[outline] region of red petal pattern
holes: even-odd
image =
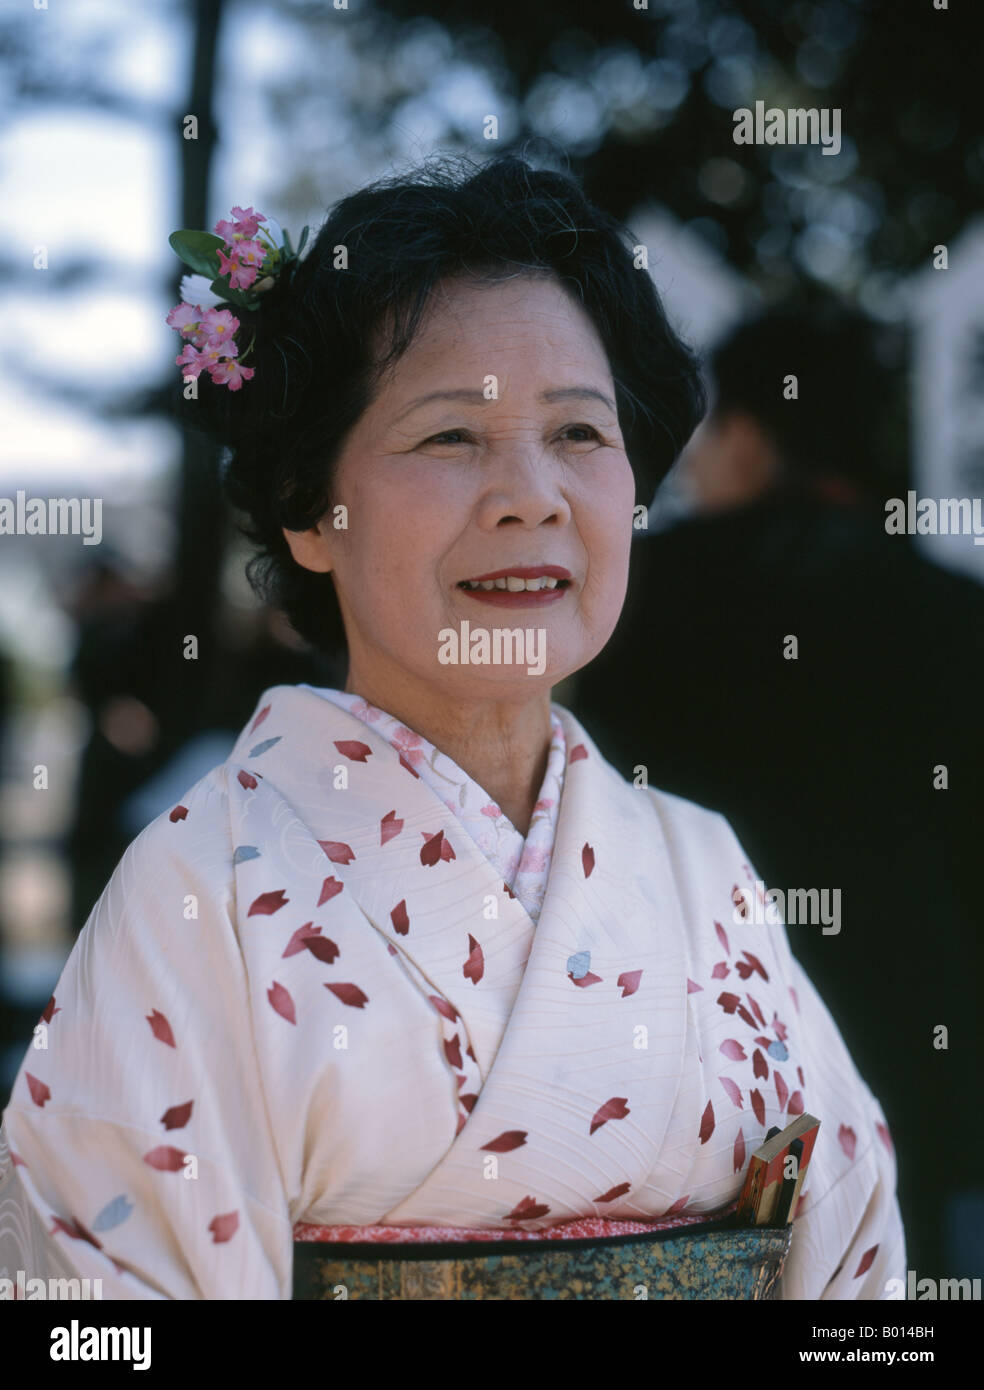
[[[352,983],[343,983],[337,984],[331,983],[323,986],[329,990],[343,1003],[351,1007],[362,1008],[369,1002],[368,997],[358,986]]]
[[[699,1140],[701,1144],[706,1143],[713,1133],[715,1126],[715,1121],[712,1102],[708,1101],[702,1116],[699,1132]]]
[[[357,740],[335,740],[334,745],[342,755],[352,761],[364,763],[372,751],[369,745]]]
[[[600,1204],[609,1203],[626,1194],[631,1188],[631,1182],[624,1182],[615,1186],[605,1193],[593,1200]]]
[[[246,916],[261,915],[271,915],[279,910],[290,901],[285,895],[285,889],[267,891],[259,896],[253,901]]]
[[[470,933],[468,939],[469,945],[469,955],[463,967],[463,973],[465,978],[470,980],[476,986],[484,976],[484,954],[481,947]]]
[[[533,1197],[525,1196],[505,1219],[511,1221],[517,1221],[535,1219],[546,1215],[551,1210],[549,1206],[537,1203]]]
[[[343,842],[327,841],[317,841],[331,862],[347,865],[356,858],[350,846]]]
[[[296,1024],[296,1013],[294,1003],[290,994],[280,983],[274,982],[267,993],[268,1000],[275,1011],[292,1024]]]
[[[736,1173],[740,1172],[744,1166],[745,1158],[745,1143],[742,1129],[739,1130],[735,1140],[733,1154],[733,1172]]]
[[[154,1037],[172,1048],[176,1048],[176,1044],[170,1024],[165,1015],[155,1008],[151,1014],[146,1017]]]
[[[212,1234],[214,1243],[216,1244],[228,1242],[238,1229],[239,1223],[238,1210],[214,1217],[207,1227]]]
[[[35,1104],[42,1108],[51,1097],[51,1093],[48,1085],[25,1071],[25,1075],[32,1100]]]
[[[853,1277],[858,1279],[872,1266],[879,1247],[878,1243],[865,1252]]]
[[[610,1120],[625,1118],[630,1112],[626,1097],[613,1097],[600,1106],[594,1115],[589,1130],[589,1134],[593,1135],[597,1130]]]
[[[527,1131],[518,1130],[505,1131],[494,1139],[481,1146],[481,1150],[498,1153],[505,1153],[510,1152],[526,1144]]]
[[[739,1109],[743,1108],[740,1089],[734,1080],[725,1076],[720,1076],[719,1081],[733,1103]]]
[[[146,1153],[143,1157],[143,1161],[159,1171],[166,1172],[180,1171],[184,1167],[185,1152],[175,1147],[169,1146],[159,1146]]]
[[[333,876],[324,879],[318,900],[316,905],[320,907],[343,891],[344,886],[342,882]]]
[[[190,1118],[193,1106],[193,1101],[189,1101],[180,1105],[171,1107],[162,1115],[160,1121],[167,1130],[184,1127]]]

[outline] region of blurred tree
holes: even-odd
[[[778,291],[791,279],[811,276],[853,291],[871,271],[901,271],[925,263],[933,246],[954,236],[984,194],[984,140],[977,97],[978,14],[957,5],[940,12],[925,0],[652,0],[643,9],[604,0],[579,0],[578,5],[502,0],[483,12],[470,0],[376,0],[380,10],[400,22],[427,17],[447,27],[462,55],[491,54],[508,76],[505,90],[518,104],[521,119],[505,144],[547,135],[569,151],[591,194],[621,218],[652,197],[693,222],[733,265],[772,278]],[[760,99],[768,106],[840,108],[844,145],[838,157],[824,157],[818,147],[734,146],[732,111]]]
[[[183,434],[177,523],[176,616],[184,632],[197,634],[201,649],[211,650],[218,599],[223,547],[224,519],[216,447],[187,430]],[[186,138],[180,122],[176,131],[181,154],[181,228],[204,229],[209,225],[209,178],[217,136],[213,110],[217,44],[226,0],[202,0],[190,10],[193,27],[192,59],[186,112],[197,118],[196,138]],[[211,661],[185,662],[179,641],[175,643],[172,657],[187,701],[189,678],[200,688],[207,677],[213,674]],[[175,258],[173,303],[180,299],[180,280],[186,268]]]

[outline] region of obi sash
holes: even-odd
[[[586,1299],[591,1300],[774,1300],[792,1238],[792,1224],[781,1228],[736,1226],[733,1205],[713,1221],[696,1216],[677,1216],[654,1222],[583,1218],[538,1231],[436,1227],[321,1227],[300,1223],[294,1227],[293,1296],[294,1300],[340,1300],[354,1298],[389,1301]]]

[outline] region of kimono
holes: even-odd
[[[779,1289],[781,1299],[880,1299],[906,1266],[892,1139],[879,1106],[855,1068],[830,1014],[791,954],[785,929],[745,910],[757,876],[723,816],[681,798],[624,780],[569,711],[553,704],[547,769],[526,840],[474,780],[427,742],[353,693],[285,685],[266,690],[228,757],[134,839],[97,902],[36,1029],[0,1127],[0,1275],[100,1278],[106,1299],[290,1299],[294,1232],[324,1226],[361,1239],[410,1227],[428,1239],[448,1228],[532,1237],[566,1222],[641,1222],[722,1212],[737,1198],[749,1158],[770,1129],[805,1111],[822,1120]]]

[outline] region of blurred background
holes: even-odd
[[[580,175],[590,196],[629,224],[677,328],[713,365],[713,350],[753,317],[792,304],[805,316],[826,302],[857,311],[871,330],[863,365],[820,340],[811,371],[840,364],[821,415],[846,430],[863,417],[875,427],[848,482],[832,468],[824,504],[846,502],[907,496],[980,498],[984,487],[984,142],[980,102],[981,16],[922,0],[592,0],[574,4],[416,0],[227,0],[55,3],[0,0],[0,496],[102,498],[102,541],[87,547],[80,536],[0,535],[0,1105],[76,935],[129,840],[225,754],[264,687],[282,680],[334,684],[339,678],[251,597],[242,569],[248,555],[219,497],[217,457],[171,422],[177,335],[164,324],[184,270],[166,243],[173,228],[210,228],[236,204],[255,207],[296,233],[355,187],[443,149],[482,158],[509,149]],[[937,1134],[980,1107],[978,1009],[959,1014],[964,1067],[946,1092],[922,1072],[912,1099],[874,1003],[916,993],[924,944],[949,921],[982,939],[975,877],[941,924],[935,889],[980,849],[979,825],[966,810],[941,856],[926,855],[927,897],[900,937],[892,907],[864,909],[872,951],[854,960],[790,933],[899,1135]],[[917,558],[862,618],[869,634],[892,612],[891,651],[879,668],[898,693],[929,666],[941,674],[932,730],[958,734],[926,746],[929,765],[959,761],[981,730],[979,668],[952,659],[979,638],[984,549],[967,536],[927,535],[904,542]],[[827,666],[849,680],[801,723],[798,745],[775,746],[767,732],[719,721],[749,766],[727,786],[702,771],[683,738],[677,763],[624,746],[626,766],[645,761],[658,784],[726,810],[769,883],[837,886],[840,863],[823,870],[776,851],[789,806],[775,766],[791,769],[829,707],[850,704],[858,652],[825,647]],[[721,490],[720,454],[688,452],[652,502],[649,546],[668,537],[664,598],[678,576],[709,576],[713,602],[723,578],[687,538],[686,522],[759,503],[769,487]],[[956,1209],[919,1207],[930,1159],[904,1193],[925,1274],[980,1272],[984,1188],[978,1178],[961,1178]],[[734,144],[732,112],[755,105],[841,109],[841,148]],[[615,760],[617,715],[586,681],[577,707]],[[904,882],[929,833],[913,809],[909,837],[878,868]],[[864,545],[834,628],[884,567]],[[747,637],[732,614],[709,641],[725,673]],[[932,1007],[937,1013],[971,960],[954,949]],[[670,652],[651,647],[631,628],[637,680]],[[889,990],[868,968],[892,951],[904,964]],[[948,635],[943,656],[908,640],[916,631]],[[809,549],[786,532],[778,573]],[[752,782],[773,819],[747,811]],[[752,396],[731,402],[743,421],[756,417]],[[915,808],[907,784],[884,794]],[[877,701],[851,747],[879,720]],[[185,660],[187,636],[198,637],[198,660]],[[844,550],[819,547],[839,571]],[[840,415],[853,380],[855,416]],[[836,990],[853,971],[855,996]],[[977,765],[965,754],[963,786]],[[827,740],[844,749],[841,726]]]

